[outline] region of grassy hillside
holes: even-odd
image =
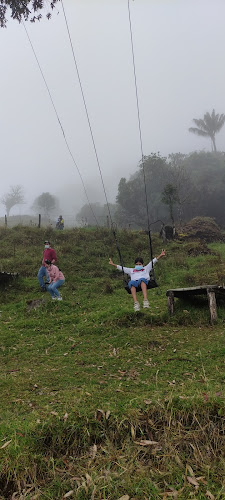
[[[176,313],[172,318],[168,317],[166,291],[169,287],[192,286],[206,283],[221,284],[225,281],[224,261],[225,257],[225,246],[222,242],[206,245],[199,242],[174,242],[166,246],[167,259],[161,259],[155,270],[159,287],[149,292],[151,309],[134,313],[131,297],[123,290],[122,275],[108,264],[109,255],[118,263],[116,247],[111,231],[77,229],[61,232],[41,229],[17,227],[0,232],[1,271],[19,272],[19,278],[1,290],[0,334],[1,378],[0,447],[0,499],[55,499],[69,498],[88,499],[157,499],[170,497],[180,499],[225,499],[224,406],[224,326],[225,306],[219,303],[217,326],[210,326],[207,302],[204,298],[187,303],[176,301]],[[36,276],[41,260],[43,242],[48,237],[58,254],[59,266],[66,276],[66,283],[62,289],[63,302],[52,302],[48,293],[40,293]],[[143,233],[122,231],[118,236],[125,264],[131,267],[135,257],[140,254],[149,261],[147,236]],[[162,245],[158,237],[153,236],[154,255],[160,253]]]

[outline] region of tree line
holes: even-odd
[[[23,204],[25,203],[24,188],[20,185],[14,185],[16,186],[11,186],[8,192],[0,198],[0,203],[4,205],[7,217],[10,215],[11,210],[14,206]],[[48,192],[45,192],[35,198],[34,202],[31,208],[34,212],[43,214],[48,217],[52,211],[59,207],[59,203],[56,197]]]
[[[202,152],[195,152],[187,155],[180,153],[171,154],[166,158],[154,153],[143,158],[137,171],[129,180],[121,178],[118,186],[117,203],[110,208],[111,214],[119,225],[132,225],[136,227],[147,227],[147,204],[151,222],[161,219],[166,222],[170,221],[174,227],[176,220],[182,228],[182,223],[196,215],[214,217],[219,224],[224,225],[223,208],[223,199],[225,192],[225,160],[223,152],[217,152],[215,135],[220,132],[225,123],[225,115],[216,113],[214,109],[211,113],[207,112],[201,119],[192,119],[196,127],[190,127],[188,131],[202,137],[208,137],[211,142],[212,153]],[[81,223],[94,225],[89,205],[85,205],[78,214],[77,219]],[[97,203],[91,206],[100,215],[99,225],[108,214],[108,207]],[[146,185],[144,187],[144,176]]]
[[[177,153],[164,157],[159,154],[152,153],[144,158],[144,163],[140,162],[135,173],[128,179],[122,177],[119,182],[116,202],[109,205],[111,217],[121,227],[146,228],[147,224],[147,219],[143,173],[143,167],[145,171],[146,188],[149,212],[151,223],[160,220],[166,223],[176,224],[182,227],[183,223],[196,216],[204,216],[213,217],[220,226],[225,226],[224,215],[225,183],[225,152],[206,152],[202,151],[188,154]],[[59,209],[59,203],[56,197],[48,192],[38,195],[31,208],[34,212],[49,216],[53,210]],[[3,196],[0,201],[4,206],[8,217],[13,206],[24,203],[24,193],[21,185],[11,187],[8,193]],[[88,204],[82,207],[76,218],[78,223],[82,225],[97,225]],[[107,224],[108,206],[98,203],[91,203],[92,208],[100,226]]]
[[[144,162],[139,164],[135,173],[128,179],[122,177],[118,185],[118,191],[115,204],[110,205],[110,211],[114,220],[118,225],[126,227],[147,228],[147,218],[143,174],[143,166],[145,170],[146,187],[150,219],[150,223],[160,220],[165,223],[175,224],[182,227],[183,223],[196,216],[206,216],[215,218],[216,222],[225,227],[224,214],[225,184],[225,152],[206,152],[202,151],[188,154],[177,153],[164,157],[159,154],[152,153],[144,158]],[[95,225],[89,206],[84,205],[77,216],[77,220],[82,224],[85,220],[85,225]],[[99,225],[105,225],[108,212],[107,206],[96,203],[91,205],[99,220]]]
[[[120,180],[115,204],[105,205],[98,203],[83,206],[77,216],[78,223],[82,225],[95,225],[97,217],[99,225],[105,225],[106,217],[113,218],[121,226],[147,227],[147,212],[149,212],[151,223],[157,220],[170,222],[175,226],[175,221],[182,227],[182,223],[195,216],[207,216],[215,218],[217,223],[224,226],[223,206],[225,191],[225,152],[217,152],[215,136],[222,128],[225,122],[225,114],[216,114],[214,108],[211,114],[207,112],[202,119],[194,119],[195,127],[188,128],[190,132],[205,137],[209,137],[211,141],[212,152],[194,152],[189,154],[175,153],[163,158],[159,153],[152,153],[142,159],[135,174],[131,176],[129,180],[123,177]],[[49,216],[51,211],[59,207],[58,199],[48,192],[42,194],[35,199],[32,209],[45,215]],[[24,195],[22,186],[18,185],[11,187],[10,191],[2,197],[0,201],[5,207],[7,216],[13,206],[24,203]]]

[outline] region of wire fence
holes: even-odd
[[[38,227],[47,227],[56,228],[58,217],[39,215],[32,216],[34,215],[16,215],[0,217],[0,227],[4,227],[11,228],[19,225],[23,226]],[[72,214],[63,214],[64,228],[66,229],[78,227],[85,227],[96,226],[96,222],[91,218],[83,217],[79,220],[77,220],[76,215]],[[108,216],[98,216],[98,225],[102,227],[107,227],[109,228],[111,224]],[[113,223],[117,226],[119,225],[116,222]]]
[[[59,216],[54,215],[46,216],[40,214],[36,215],[23,215],[16,215],[0,217],[0,228],[11,228],[18,226],[50,228],[55,229],[56,227]],[[103,227],[116,230],[118,229],[135,230],[146,229],[148,228],[139,225],[134,221],[121,222],[112,218],[112,219],[107,215],[97,215],[98,227]],[[77,218],[76,214],[69,214],[67,213],[62,215],[64,223],[64,229],[92,227],[96,227],[96,223],[92,216]],[[165,225],[160,219],[150,223],[151,231],[156,232],[160,232]],[[170,230],[173,230],[172,226]]]

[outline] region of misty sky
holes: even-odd
[[[159,151],[164,155],[174,152],[189,152],[202,149],[210,150],[210,141],[188,133],[188,127],[192,126],[192,118],[201,118],[206,111],[225,112],[225,67],[224,62],[225,32],[224,28],[225,10],[225,0],[133,0],[130,5],[132,18],[144,148],[144,155]],[[1,139],[1,174],[0,196],[9,190],[10,185],[20,184],[24,186],[26,205],[13,209],[12,213],[28,213],[35,197],[47,191],[60,197],[62,209],[69,214],[78,210],[86,201],[80,179],[67,150],[51,103],[23,26],[10,19],[6,29],[0,29],[1,103],[0,125]],[[104,178],[109,201],[115,201],[118,182],[122,176],[127,177],[135,171],[141,155],[140,150],[128,18],[127,0],[64,0],[64,3]],[[81,96],[61,5],[57,4],[52,20],[33,24],[25,23],[54,101],[71,149],[81,172],[91,201],[105,201]],[[217,149],[224,150],[225,128],[217,136]],[[0,204],[0,216],[6,212]]]

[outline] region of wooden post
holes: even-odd
[[[7,227],[7,215],[5,215],[5,227]]]
[[[174,294],[171,290],[168,295],[168,311],[171,317],[172,314],[173,316],[174,310]]]
[[[42,227],[41,226],[41,214],[39,214],[39,217],[38,228]]]
[[[217,309],[215,292],[211,288],[207,288],[208,303],[209,303],[210,316],[211,324],[214,324],[217,320]]]

